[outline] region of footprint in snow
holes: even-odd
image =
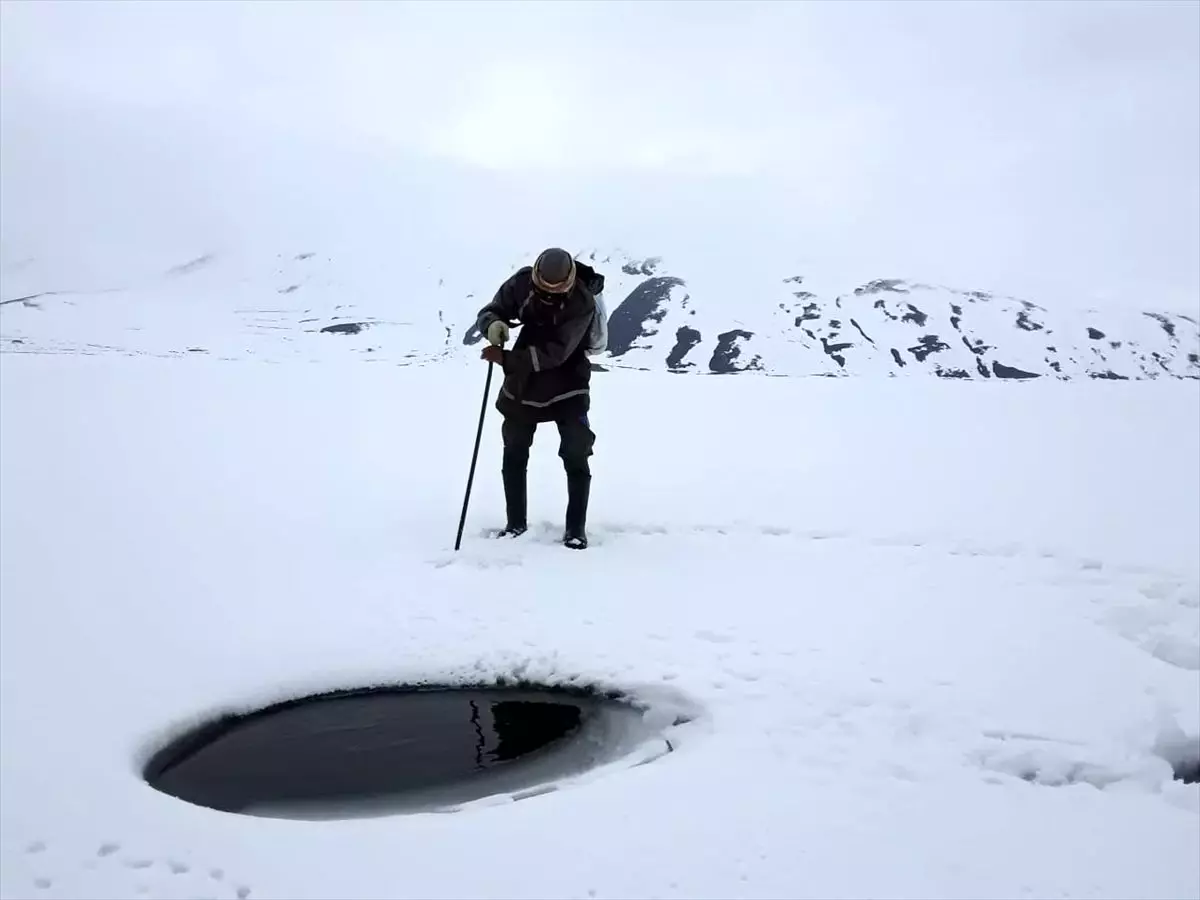
[[[900,535],[892,535],[873,538],[869,540],[869,543],[875,546],[885,547],[908,548],[918,548],[923,546],[923,540],[908,536]]]
[[[731,636],[724,634],[702,629],[696,631],[694,634],[696,638],[713,643],[722,644],[733,643],[735,639]]]
[[[121,852],[125,849],[118,841],[105,841],[98,846],[93,857],[83,862],[82,868],[89,871],[102,870],[107,866],[118,865],[132,875],[136,872],[139,881],[129,883],[125,896],[156,894],[163,896],[219,897],[246,900],[252,896],[252,887],[229,882],[226,871],[219,867],[197,867],[178,856],[156,858]],[[37,840],[26,846],[26,853],[39,854],[47,851],[46,841]],[[50,878],[40,878],[34,884],[42,891],[52,886]],[[169,880],[153,881],[156,872],[170,876]],[[68,885],[60,886],[60,890],[71,889]]]
[[[849,535],[847,533],[838,531],[813,530],[803,534],[802,536],[807,539],[813,541],[838,540],[846,539]]]

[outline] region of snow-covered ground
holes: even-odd
[[[531,534],[519,542],[484,542],[478,533],[502,520],[498,417],[490,407],[464,549],[452,550],[485,369],[461,358],[427,366],[229,362],[199,355],[179,357],[0,355],[0,775],[0,892],[6,897],[643,897],[1197,897],[1200,887],[1200,786],[1174,782],[1166,757],[1195,751],[1200,725],[1200,390],[1195,382],[998,383],[679,377],[616,371],[595,376],[592,549],[576,554],[554,544],[566,493],[552,426],[539,432],[530,466]],[[169,733],[215,711],[333,687],[424,678],[482,682],[503,675],[623,688],[644,699],[677,750],[644,766],[617,766],[546,795],[437,814],[307,823],[222,814],[181,803],[142,784],[139,763]]]

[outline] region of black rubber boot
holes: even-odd
[[[502,473],[506,504],[507,526],[496,536],[503,537],[515,537],[524,533],[527,529],[527,472],[523,469],[505,468]]]
[[[564,545],[573,549],[585,549],[588,545],[586,533],[586,520],[591,478],[590,474],[573,473],[568,475],[568,502],[566,516],[566,526],[563,541]]]

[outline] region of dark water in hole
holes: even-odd
[[[182,737],[152,757],[144,776],[154,788],[192,803],[224,811],[287,817],[328,818],[436,807],[521,788],[585,770],[633,746],[641,715],[630,707],[596,697],[553,691],[493,689],[389,690],[354,692],[293,701],[243,716],[224,719]]]

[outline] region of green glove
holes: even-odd
[[[503,346],[508,340],[510,331],[509,326],[503,321],[498,320],[493,322],[488,326],[486,336],[488,341],[495,346]]]

